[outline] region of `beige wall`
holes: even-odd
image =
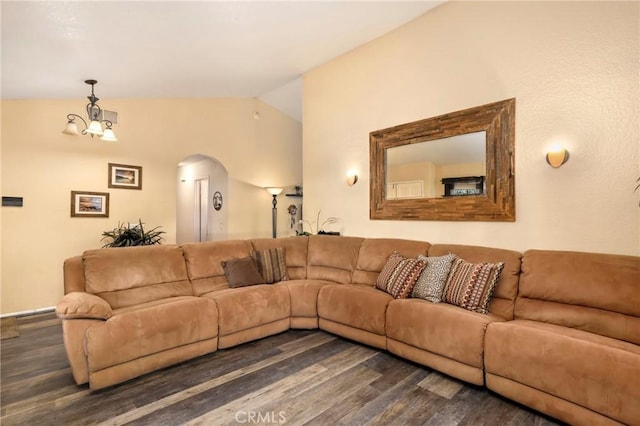
[[[395,31],[305,74],[304,79],[303,156],[306,216],[313,217],[314,211],[341,218],[342,231],[348,235],[413,238],[437,242],[464,243],[524,250],[530,248],[565,249],[640,255],[638,194],[632,192],[639,173],[639,2],[453,2],[447,3]],[[516,223],[401,221],[369,221],[369,132],[387,127],[512,97],[516,97]],[[544,160],[545,153],[554,142],[562,142],[572,154],[568,164],[553,170]],[[353,187],[346,186],[345,175],[348,169],[358,169],[361,180]]]
[[[62,295],[62,263],[65,258],[101,246],[101,233],[116,226],[119,221],[137,221],[139,217],[150,226],[163,226],[168,244],[176,241],[176,191],[178,162],[193,154],[207,155],[219,160],[229,172],[229,195],[225,201],[229,208],[228,238],[267,237],[271,236],[271,196],[262,188],[266,186],[292,186],[301,183],[301,124],[255,99],[108,99],[103,95],[102,106],[119,112],[119,125],[114,128],[119,141],[112,144],[87,137],[61,135],[67,113],[84,111],[84,100],[19,100],[2,102],[1,158],[2,172],[2,196],[24,196],[24,208],[3,207],[1,216],[2,266],[1,312],[8,313],[54,306]],[[70,194],[71,190],[110,192],[110,218],[70,218]],[[109,162],[143,166],[143,191],[107,188],[107,166]],[[280,229],[286,232],[287,219],[286,211],[279,211]],[[261,120],[253,119],[254,111],[260,111]]]

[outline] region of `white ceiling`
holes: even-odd
[[[83,98],[89,94],[89,87],[82,82],[90,78],[98,80],[95,91],[99,98],[162,97],[258,97],[301,121],[302,87],[300,76],[309,70],[412,20],[445,1],[438,1],[182,1],[1,1],[1,94],[3,99]]]

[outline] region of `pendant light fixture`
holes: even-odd
[[[92,137],[97,135],[101,140],[114,142],[118,140],[111,128],[113,124],[110,120],[102,119],[102,110],[97,103],[99,99],[94,95],[94,85],[97,84],[97,80],[90,79],[85,81],[86,84],[91,85],[91,95],[87,97],[90,102],[86,107],[88,121],[76,114],[67,114],[68,121],[65,128],[62,133],[70,135],[84,135],[88,134]],[[84,125],[84,129],[79,132],[75,119],[80,119]]]

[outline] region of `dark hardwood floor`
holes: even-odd
[[[60,321],[51,313],[18,318],[20,337],[0,341],[1,407],[0,425],[204,425],[251,424],[324,425],[555,425],[554,421],[507,400],[483,388],[468,385],[427,368],[400,359],[386,352],[377,350],[319,331],[294,330],[188,361],[100,391],[90,392],[87,386],[74,385],[64,351]]]

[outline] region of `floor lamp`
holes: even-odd
[[[283,188],[273,187],[269,187],[265,188],[268,193],[273,196],[272,206],[273,204],[272,213],[272,237],[276,239],[277,229],[277,197],[283,190]]]

